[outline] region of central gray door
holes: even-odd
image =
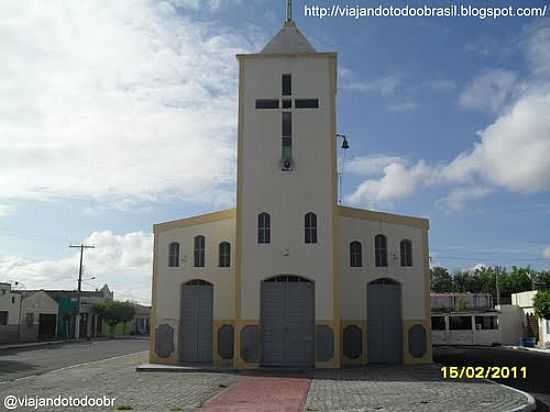
[[[192,281],[182,286],[182,311],[180,341],[182,345],[181,357],[184,362],[212,362],[212,330],[213,308],[213,286],[207,282],[201,281]]]
[[[313,366],[314,362],[314,284],[306,279],[295,276],[279,276],[262,282],[261,289],[261,362],[263,366],[285,366],[308,367]]]
[[[389,279],[380,279],[368,284],[367,289],[367,357],[369,363],[400,364],[402,359],[402,330],[401,307],[401,286],[396,282]]]

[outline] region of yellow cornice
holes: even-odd
[[[416,227],[425,230],[429,230],[429,220],[427,219],[401,215],[392,214],[384,212],[380,212],[362,209],[338,206],[337,211],[339,216],[361,219],[371,220],[386,223],[403,225]]]
[[[237,54],[236,57],[239,60],[246,58],[266,58],[295,57],[301,57],[299,58],[308,57],[314,58],[329,57],[336,58],[337,54],[336,52],[324,52],[308,53],[304,52],[302,53],[261,53],[241,54]]]
[[[177,228],[185,227],[207,223],[223,220],[230,219],[234,219],[236,216],[236,208],[233,208],[205,214],[182,219],[166,222],[153,225],[154,234]]]

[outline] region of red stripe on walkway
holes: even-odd
[[[303,411],[306,398],[310,384],[310,379],[292,378],[248,377],[244,375],[239,382],[206,403],[204,407],[199,410],[203,412],[284,412]]]

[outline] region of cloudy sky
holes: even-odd
[[[257,52],[280,29],[284,0],[28,1],[4,1],[0,10],[0,218],[0,281],[19,282],[26,288],[75,288],[78,258],[68,244],[84,242],[97,246],[85,256],[86,281],[84,287],[92,289],[108,282],[118,298],[149,302],[153,223],[234,206],[237,69],[235,53]],[[456,270],[480,264],[527,265],[550,270],[550,18],[502,18],[498,20],[423,18],[318,19],[303,16],[304,1],[295,1],[295,21],[318,50],[339,52],[338,131],[348,135],[351,147],[344,164],[344,205],[429,217],[432,261]],[[522,5],[543,5],[545,0],[521,1]],[[311,0],[310,5],[329,3]]]

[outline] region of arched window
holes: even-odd
[[[405,239],[400,242],[400,245],[401,266],[412,266],[412,243],[409,239]]]
[[[230,251],[231,247],[229,242],[223,242],[219,243],[219,267],[230,267]]]
[[[383,234],[379,234],[375,236],[375,265],[378,267],[384,267],[388,266],[387,259],[387,243],[386,236],[382,235]]]
[[[270,243],[270,215],[266,212],[258,214],[258,244],[266,244]]]
[[[179,265],[179,243],[175,242],[171,242],[169,246],[169,267],[178,267]]]
[[[354,241],[349,244],[350,261],[350,266],[353,267],[362,267],[362,246],[360,242],[358,241]]]
[[[313,243],[317,243],[317,217],[315,213],[310,212],[305,215],[305,243],[308,244]]]
[[[205,265],[205,237],[201,235],[199,235],[194,238],[194,266],[197,267],[204,267]]]

